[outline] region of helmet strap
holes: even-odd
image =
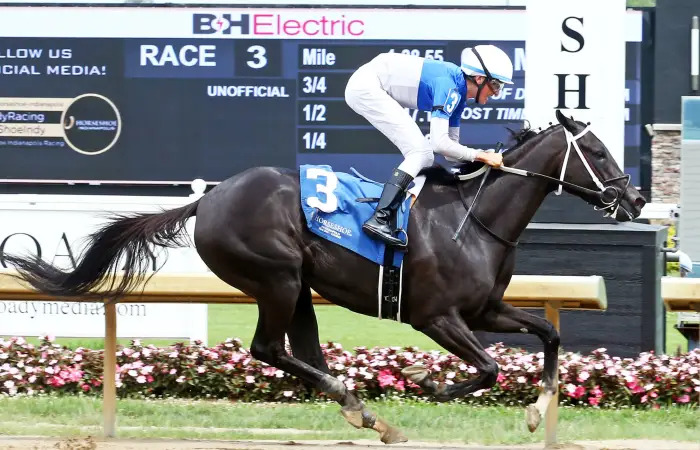
[[[475,47],[471,50],[477,58],[485,74],[485,79],[481,83],[477,84],[477,88],[478,87],[475,99],[476,103],[481,104],[479,101],[481,91],[486,84],[493,78]]]
[[[482,82],[482,83],[477,84],[477,92],[475,98],[476,103],[481,104],[482,104],[479,100],[480,98],[480,94],[485,85],[487,84],[488,80],[486,79],[485,78]]]

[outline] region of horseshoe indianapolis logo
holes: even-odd
[[[109,99],[99,94],[87,93],[73,99],[64,110],[61,117],[61,123],[66,144],[78,153],[89,155],[97,155],[105,152],[112,148],[117,141],[121,131],[121,117],[116,105]]]

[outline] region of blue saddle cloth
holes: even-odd
[[[317,235],[342,246],[380,265],[384,265],[385,244],[368,236],[361,228],[363,223],[372,216],[377,202],[356,202],[357,198],[380,198],[383,186],[343,172],[334,172],[330,165],[302,165],[300,169],[301,203],[308,228]],[[407,230],[411,203],[410,194],[398,210],[397,222],[402,230]],[[393,265],[400,268],[404,252],[397,249],[394,255]],[[406,242],[405,232],[398,235]]]

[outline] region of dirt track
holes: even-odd
[[[189,440],[99,439],[87,438],[57,439],[37,437],[0,437],[0,449],[29,450],[147,450],[183,450],[187,449],[198,450],[231,449],[264,450],[311,450],[330,449],[348,450],[397,448],[404,450],[442,449],[447,450],[538,450],[544,448],[542,444],[486,446],[444,443],[416,442],[387,446],[378,442],[362,440],[348,441],[329,440],[321,441],[275,441],[267,440],[245,441],[209,441]],[[566,444],[560,444],[552,448],[566,450],[700,450],[700,443],[669,441],[635,440],[618,440],[614,441],[583,441]]]

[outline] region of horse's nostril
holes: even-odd
[[[634,203],[636,207],[640,208],[640,209],[644,207],[646,203],[646,200],[642,197],[638,197],[635,201]]]

